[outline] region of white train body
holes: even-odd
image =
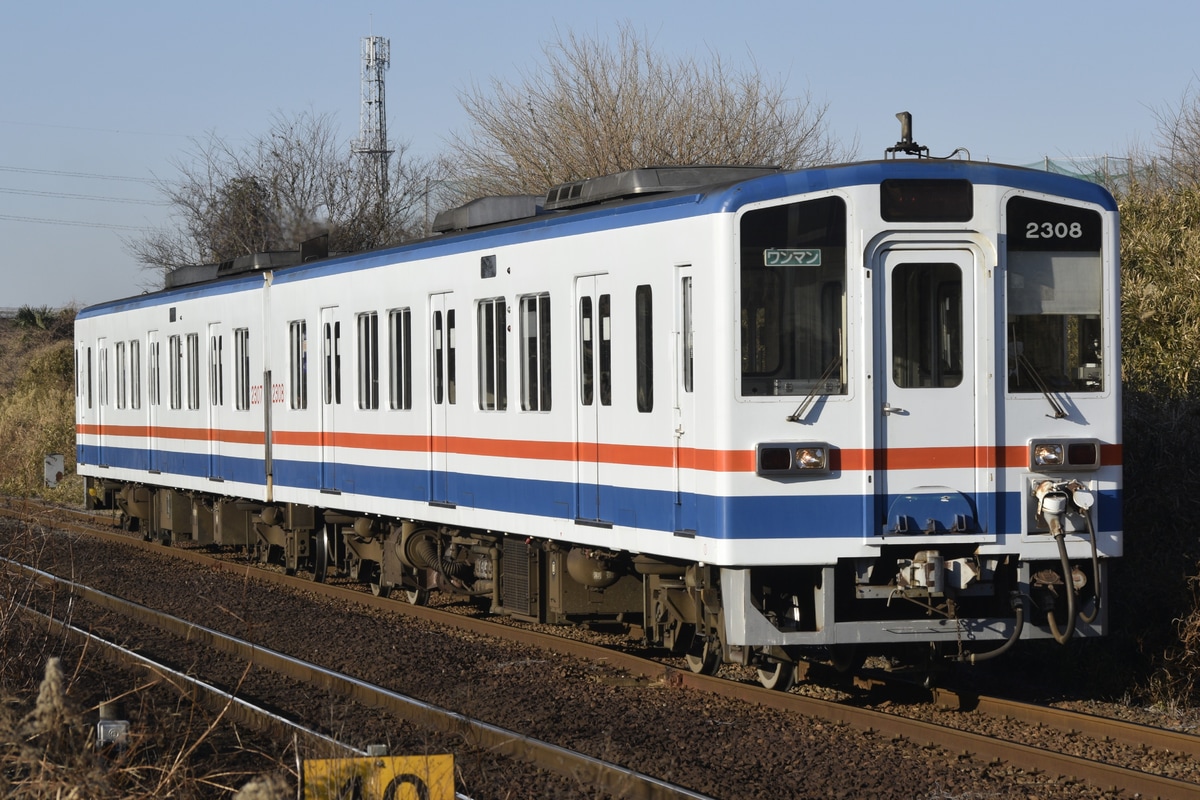
[[[77,316],[79,470],[96,488],[97,503],[115,502],[153,532],[282,547],[293,568],[321,547],[383,588],[456,585],[492,597],[495,609],[555,619],[582,608],[641,613],[650,639],[724,661],[786,663],[797,647],[995,640],[1046,636],[1063,617],[1066,585],[1076,585],[1074,634],[1103,634],[1105,560],[1122,554],[1117,209],[1102,187],[1061,176],[971,162],[886,161],[749,177],[724,184],[559,210],[379,251],[239,275],[90,307]],[[443,556],[472,564],[470,581],[403,553],[398,567],[385,555],[419,533]],[[612,579],[557,586],[557,555],[574,551]]]

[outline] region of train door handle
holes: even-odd
[[[903,408],[891,406],[889,402],[885,402],[882,407],[882,412],[884,416],[892,414],[906,415],[907,413]]]

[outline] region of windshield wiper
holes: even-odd
[[[819,394],[829,394],[822,390],[835,371],[841,367],[842,359],[840,354],[834,357],[795,412],[787,417],[787,421],[796,422],[801,421]]]
[[[1022,354],[1016,354],[1015,358],[1019,367],[1023,367],[1030,378],[1051,406],[1054,412],[1051,418],[1058,419],[1067,417],[1066,413],[1052,395],[1046,383],[1040,374],[1030,361]]]

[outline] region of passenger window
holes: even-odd
[[[189,409],[194,410],[200,408],[200,385],[199,376],[200,372],[199,359],[199,334],[193,333],[187,335],[187,400]]]
[[[379,401],[378,315],[376,311],[357,315],[358,361],[358,408],[363,409],[378,409]]]
[[[588,406],[593,405],[593,374],[594,342],[593,305],[591,296],[585,296],[580,299],[580,357],[581,405]]]
[[[636,386],[638,411],[644,413],[653,411],[653,320],[652,293],[650,285],[640,285],[636,288],[635,297]]]
[[[224,405],[223,389],[224,385],[223,356],[223,335],[211,335],[210,340],[210,373],[209,377],[210,387],[210,402],[212,406],[217,407]]]
[[[686,276],[681,279],[682,337],[682,368],[683,392],[688,393],[693,392],[694,386],[693,342],[694,338],[692,315],[692,277]]]
[[[447,309],[444,315],[440,310],[434,311],[433,318],[434,395],[434,404],[440,404],[444,401],[449,404],[456,404],[456,384],[455,375],[456,369],[455,346],[455,310]]]
[[[130,367],[130,404],[132,409],[141,409],[141,374],[140,341],[135,339],[129,341]]]
[[[412,409],[411,311],[407,308],[389,311],[390,380],[390,407],[395,410],[407,410]]]
[[[234,342],[235,350],[234,357],[235,407],[239,410],[248,410],[250,406],[250,368],[249,345],[249,330],[245,328],[236,328],[234,332]]]
[[[124,341],[120,341],[115,343],[116,375],[116,407],[123,410],[126,407],[127,373],[126,346]]]
[[[530,411],[551,411],[551,352],[550,299],[548,294],[542,294],[521,298],[521,354],[522,376],[522,409]]]
[[[289,322],[290,377],[290,405],[292,409],[300,410],[307,408],[307,344],[306,321],[299,320]]]
[[[341,365],[340,342],[340,320],[331,323],[327,322],[323,324],[324,376],[324,404],[341,404]]]
[[[169,340],[169,354],[168,358],[170,402],[170,407],[176,410],[182,408],[182,383],[183,361],[182,341],[180,335],[172,335]]]
[[[107,347],[100,347],[98,352],[99,360],[98,366],[99,370],[98,382],[99,386],[99,404],[102,408],[109,404],[108,389],[108,360],[107,355],[108,351]]]
[[[480,409],[502,411],[507,409],[507,327],[506,304],[504,298],[494,298],[481,301],[478,306],[478,403]]]
[[[446,389],[447,403],[456,404],[456,329],[455,310],[449,308],[446,313]]]
[[[161,342],[153,340],[149,344],[148,353],[149,403],[155,406],[161,405],[161,371],[160,367],[161,357]]]

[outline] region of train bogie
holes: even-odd
[[[1120,396],[1116,211],[1107,191],[1079,180],[987,164],[888,161],[793,172],[722,170],[690,187],[700,170],[634,174],[585,185],[580,194],[552,191],[543,214],[457,231],[390,250],[261,270],[87,309],[77,321],[79,470],[118,494],[106,498],[152,529],[258,549],[291,569],[344,570],[381,593],[399,590],[422,602],[432,590],[460,593],[498,612],[547,622],[607,614],[638,623],[648,642],[687,655],[692,666],[707,672],[726,662],[756,665],[765,684],[786,685],[786,665],[803,654],[934,641],[975,659],[1021,638],[1102,634],[1108,558],[1120,556]]]

